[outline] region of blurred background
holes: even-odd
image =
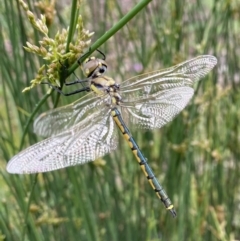
[[[240,168],[239,164],[240,154],[240,89],[240,1],[214,0],[153,1],[99,49],[105,53],[109,65],[108,74],[120,83],[130,77],[146,72],[168,67],[203,54],[210,54],[217,57],[218,65],[197,85],[194,98],[185,110],[169,124],[154,132],[136,130],[133,125],[129,127],[138,144],[147,158],[158,179],[164,187],[175,206],[178,216],[174,220],[155,195],[138,165],[131,151],[119,134],[118,150],[92,163],[38,175],[11,175],[6,172],[6,164],[19,150],[24,129],[35,106],[43,97],[47,90],[46,86],[39,86],[24,94],[22,91],[36,75],[42,60],[23,50],[27,40],[37,44],[42,37],[31,27],[25,14],[15,0],[0,2],[1,20],[0,101],[0,240],[110,240],[147,240],[151,241],[162,240],[180,241],[193,240],[197,241],[240,240],[240,187],[239,182]],[[85,28],[94,33],[92,43],[98,39],[127,13],[138,1],[117,1],[113,0],[99,1],[82,1],[80,10]],[[50,12],[52,19],[49,23],[50,36],[54,36],[57,31],[68,26],[71,12],[71,1],[58,1],[54,4],[43,1],[49,5],[49,9],[44,9],[45,13]],[[22,149],[41,140],[33,134],[32,123],[25,136]],[[37,115],[51,108],[57,96],[55,92],[41,107]],[[78,99],[81,95],[70,97],[60,97],[59,106],[64,105]],[[29,1],[28,6],[39,17],[41,10],[34,5],[34,1]],[[30,195],[32,199],[28,210],[28,202]]]

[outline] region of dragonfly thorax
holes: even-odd
[[[108,104],[108,105],[113,106],[118,105],[122,98],[118,92],[120,87],[119,84],[116,83],[115,80],[107,76],[103,76],[103,75],[98,77],[92,78],[91,79],[90,89],[94,92],[99,95],[108,95],[112,98],[108,99],[111,100]]]

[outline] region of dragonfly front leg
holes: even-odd
[[[87,91],[85,92],[89,92],[91,90],[90,87],[84,87],[80,89],[73,91],[69,93],[64,93],[59,87],[55,86],[48,82],[43,82],[40,84],[48,84],[48,85],[59,93],[65,96],[69,96],[82,92]],[[78,81],[73,81],[75,82],[72,82],[65,85],[72,85],[78,83],[82,83]]]

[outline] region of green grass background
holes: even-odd
[[[240,5],[239,1],[215,0],[152,1],[126,25],[99,48],[106,54],[109,65],[108,75],[120,82],[140,73],[168,67],[201,54],[211,54],[217,57],[219,63],[212,72],[196,86],[196,93],[189,106],[173,121],[161,129],[153,132],[136,130],[133,125],[129,127],[152,168],[173,202],[179,216],[174,220],[158,200],[141,171],[130,150],[119,135],[119,150],[103,157],[104,165],[98,162],[38,175],[9,175],[5,169],[7,161],[19,151],[25,127],[37,103],[41,101],[46,92],[46,87],[41,86],[26,93],[21,92],[35,76],[42,60],[23,50],[27,40],[36,43],[41,37],[29,24],[25,14],[15,0],[5,0],[0,3],[1,18],[0,99],[0,198],[0,240],[27,240],[32,241],[51,240],[106,240],[110,241],[121,240],[137,241],[141,240],[154,241],[158,240],[177,241],[197,240],[211,241],[240,240],[240,185],[239,181],[240,131]],[[96,1],[90,0],[83,2],[80,10],[85,28],[95,32],[93,42],[97,40],[134,6],[138,1]],[[71,2],[57,1],[55,18],[50,28],[50,35],[54,36],[57,30],[68,26],[71,12]],[[34,135],[31,123],[23,142],[22,149],[39,141],[38,137]],[[54,92],[40,108],[39,114],[52,107],[57,96]],[[80,96],[66,97],[61,96],[58,106],[71,102]],[[34,1],[29,1],[30,8],[35,12]],[[28,200],[31,195],[30,207]]]

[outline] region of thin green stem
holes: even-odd
[[[69,52],[69,46],[72,40],[72,38],[74,34],[76,27],[76,17],[79,11],[78,7],[77,9],[78,0],[74,0],[72,1],[71,16],[69,26],[69,32],[66,47],[65,53]],[[63,71],[62,71],[60,75],[60,82],[61,86],[62,86],[67,76],[64,74],[67,72]],[[58,105],[59,97],[60,99],[60,95],[59,92],[54,102],[54,108]],[[67,64],[67,61],[65,61],[64,65]]]
[[[78,12],[77,3],[78,1],[77,0],[73,0],[72,3],[71,13],[71,17],[69,27],[69,31],[66,47],[66,53],[69,52],[69,46],[72,40],[72,38],[74,34],[76,26],[76,16]]]
[[[28,120],[27,124],[25,125],[24,130],[22,137],[20,146],[20,150],[22,149],[24,141],[24,139],[30,124],[32,121],[35,115],[39,109],[46,100],[50,95],[51,94],[46,94],[40,101],[36,106]],[[31,189],[30,194],[28,201],[28,205],[27,205],[24,217],[24,225],[22,233],[22,239],[20,240],[24,240],[24,238],[26,231],[27,221],[28,217],[29,209],[31,202],[35,185],[36,185],[37,177],[37,175],[35,175],[34,181]]]
[[[38,110],[50,95],[51,94],[46,94],[36,106],[28,120],[28,121],[24,128],[23,134],[21,139],[20,150],[22,149],[24,141],[25,136],[28,130],[29,126]],[[37,180],[37,173],[34,178],[34,181],[31,189],[30,194],[24,216],[24,224],[22,234],[22,238],[20,239],[24,241],[24,239],[26,231],[27,222],[29,210],[33,194],[34,188],[36,184]]]
[[[20,150],[22,149],[24,141],[25,136],[28,130],[29,126],[38,110],[50,95],[51,94],[46,94],[36,106],[28,120],[27,124],[25,125],[24,130],[22,137],[20,146]],[[22,233],[22,239],[20,240],[24,240],[24,238],[26,231],[27,221],[28,217],[29,209],[31,202],[35,185],[36,185],[37,175],[35,175],[34,181],[31,189],[30,194],[24,216],[24,225]]]
[[[111,37],[123,27],[138,13],[150,2],[153,0],[142,0],[134,7],[121,19],[109,30],[100,38],[89,48],[89,50],[84,56],[82,60],[86,59],[88,57],[97,49]],[[76,62],[69,68],[66,76],[68,76],[72,73],[73,73],[75,69],[77,69],[79,66],[78,62]]]

